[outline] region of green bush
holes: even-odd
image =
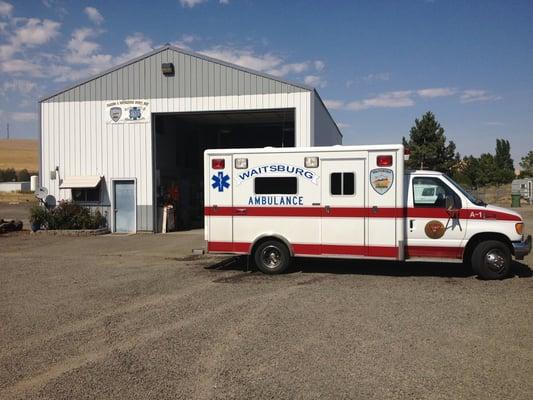
[[[37,224],[45,229],[56,230],[63,229],[67,230],[71,229],[75,230],[82,229],[96,229],[106,227],[107,222],[104,216],[98,211],[92,212],[87,208],[70,201],[62,201],[54,208],[49,210],[41,206],[35,206],[30,209],[30,220],[32,224]]]
[[[44,207],[40,205],[35,205],[30,208],[30,222],[32,225],[34,224],[42,228],[48,228],[49,211]]]

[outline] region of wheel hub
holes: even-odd
[[[500,272],[504,269],[505,265],[505,257],[502,251],[496,249],[492,249],[487,252],[485,256],[485,263],[487,267],[496,272]]]
[[[269,268],[273,269],[279,266],[281,262],[281,253],[279,249],[274,246],[268,246],[263,249],[261,256],[264,265]]]

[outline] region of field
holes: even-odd
[[[37,140],[33,139],[0,139],[0,169],[13,168],[16,170],[26,169],[29,171],[37,171],[38,169],[39,146]]]

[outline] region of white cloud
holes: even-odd
[[[33,121],[37,120],[37,114],[33,112],[12,112],[8,114],[11,118],[12,120],[22,122]]]
[[[14,7],[13,6],[13,5],[7,2],[3,1],[0,0],[0,16],[7,16],[11,15],[11,13]]]
[[[328,83],[319,76],[315,75],[306,75],[304,79],[304,83],[315,88],[322,88],[326,86],[327,84]]]
[[[205,2],[207,0],[179,0],[179,1],[183,8],[184,7],[191,8],[195,7],[195,6]]]
[[[199,51],[199,53],[203,54],[209,57],[216,58],[222,60],[248,68],[261,71],[270,70],[280,65],[283,61],[280,57],[270,53],[260,54],[256,54],[252,51],[248,49],[242,49],[220,46],[215,46],[211,48]]]
[[[4,61],[0,63],[0,71],[17,76],[18,75],[29,75],[33,77],[43,77],[42,69],[41,65],[26,60],[20,59],[10,59]]]
[[[325,62],[321,60],[315,60],[313,63],[316,71],[321,72],[325,67]]]
[[[89,19],[91,21],[97,25],[99,25],[104,21],[104,17],[102,15],[99,11],[99,10],[94,7],[87,6],[84,10],[85,13]]]
[[[184,34],[176,41],[171,43],[173,45],[183,49],[189,50],[191,49],[190,45],[194,42],[199,40],[200,39],[198,36],[191,34]]]
[[[43,20],[35,18],[23,18],[18,21],[24,21],[23,25],[15,29],[11,42],[14,45],[24,45],[30,47],[32,47],[46,43],[59,34],[60,23],[46,19]]]
[[[266,71],[267,72],[272,75],[282,77],[292,73],[301,73],[306,71],[309,67],[309,62],[305,61],[307,62],[293,63],[283,64],[276,68]]]
[[[18,79],[14,79],[16,80],[8,81],[4,82],[0,88],[0,93],[15,92],[21,94],[28,94],[33,92],[37,87],[36,83],[28,80]]]
[[[219,0],[220,5],[221,4],[227,5],[231,2],[228,0]]]
[[[454,95],[457,91],[457,90],[453,88],[442,87],[440,88],[429,88],[417,90],[417,94],[422,97],[429,98],[441,97]]]
[[[333,110],[339,110],[343,108],[345,104],[345,102],[340,100],[336,100],[330,99],[329,100],[325,100],[324,102],[327,108]]]
[[[100,48],[99,44],[93,41],[87,40],[90,38],[95,38],[99,33],[90,28],[81,28],[75,30],[72,35],[72,36],[67,45],[67,49],[68,51],[65,57],[65,61],[70,64],[93,64],[95,61],[94,56],[101,58],[94,53]]]
[[[0,117],[5,120],[13,121],[22,122],[34,121],[37,120],[37,114],[34,112],[12,112],[0,110]]]
[[[465,103],[485,101],[491,101],[500,100],[503,98],[500,96],[494,95],[485,90],[471,89],[469,90],[464,90],[461,95],[460,100],[461,98],[461,103]]]
[[[380,73],[372,73],[367,75],[362,78],[362,80],[367,82],[376,81],[387,81],[390,79],[390,75],[391,74],[382,72]]]
[[[345,105],[345,110],[355,111],[364,110],[372,108],[397,108],[413,106],[414,102],[411,97],[413,92],[409,90],[405,91],[397,91],[384,93],[374,97],[350,102]]]

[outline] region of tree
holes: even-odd
[[[20,182],[25,182],[30,181],[30,175],[27,169],[23,169],[17,172],[17,180]]]
[[[515,175],[514,168],[514,164],[510,152],[510,145],[508,140],[502,139],[496,139],[496,150],[494,158],[494,162],[496,170],[495,173],[495,183],[499,184],[510,183],[514,179]]]
[[[521,158],[520,164],[521,170],[521,177],[533,177],[533,151],[529,151],[527,155]]]
[[[446,137],[443,129],[430,110],[423,115],[421,119],[415,119],[415,124],[410,130],[409,140],[402,139],[404,145],[410,149],[410,159],[406,165],[410,169],[429,169],[443,172],[450,173],[455,165],[459,162],[459,155],[455,153],[456,147],[452,140],[446,145]]]
[[[17,181],[16,180],[16,173],[14,169],[12,168],[8,168],[4,170],[0,170],[0,181],[5,182]]]

